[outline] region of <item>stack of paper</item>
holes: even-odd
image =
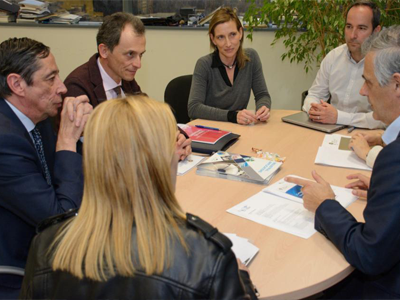
[[[56,15],[49,18],[49,23],[56,24],[74,24],[78,23],[81,18],[81,16],[73,14],[71,14],[67,12],[62,12],[64,13],[57,13]]]
[[[50,14],[50,12],[48,8],[48,3],[40,1],[34,0],[25,0],[20,2],[19,1],[20,8],[20,12],[19,19],[24,19],[36,21],[37,18],[43,17]]]
[[[282,162],[273,161],[242,155],[230,153],[222,151],[219,151],[205,161],[198,165],[196,174],[213,177],[222,178],[233,180],[249,182],[261,184],[267,184],[279,170],[282,164]]]
[[[252,244],[249,240],[232,233],[224,233],[231,241],[233,245],[232,250],[235,254],[237,258],[239,258],[242,262],[244,264],[247,266],[258,252],[259,252],[259,248]]]
[[[367,170],[371,170],[371,168],[367,166],[365,161],[361,159],[349,148],[349,144],[351,137],[337,134],[333,134],[331,135],[325,135],[323,143],[321,147],[320,146],[314,163],[319,164],[333,166],[356,169]]]
[[[184,160],[179,162],[178,165],[177,175],[182,175],[186,173],[202,161],[205,157],[197,155],[191,154]]]
[[[315,233],[314,224],[314,214],[304,208],[301,190],[301,186],[287,182],[282,179],[255,195],[235,206],[227,210],[227,212],[276,229],[307,239]],[[352,193],[353,190],[335,186],[331,186],[336,196],[336,200],[345,208],[357,199]],[[299,177],[293,175],[288,176]]]

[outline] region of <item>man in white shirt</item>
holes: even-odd
[[[379,24],[380,20],[380,12],[374,3],[367,1],[356,1],[347,11],[345,30],[345,36],[346,44],[340,46],[331,51],[324,59],[321,64],[320,69],[312,86],[309,90],[303,106],[303,110],[308,112],[310,119],[316,122],[328,124],[341,124],[363,128],[384,128],[383,124],[373,118],[371,108],[366,97],[359,94],[359,91],[363,83],[362,75],[364,67],[364,57],[361,52],[361,44],[374,32],[379,32],[381,28]],[[327,103],[330,98],[331,104]]]

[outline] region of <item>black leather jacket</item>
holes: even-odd
[[[239,271],[235,256],[231,250],[231,242],[216,229],[198,217],[188,214],[186,225],[181,227],[184,238],[190,251],[188,256],[178,240],[174,241],[173,260],[171,266],[160,274],[149,276],[139,269],[132,277],[117,276],[105,282],[97,282],[87,279],[80,280],[69,273],[58,271],[52,271],[47,253],[49,246],[66,219],[65,214],[53,218],[42,227],[47,227],[33,239],[26,268],[26,272],[19,299],[163,299],[257,299],[254,289],[247,272]],[[135,230],[131,241],[136,244]]]

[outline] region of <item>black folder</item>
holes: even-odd
[[[214,144],[210,144],[198,142],[193,141],[191,145],[193,153],[194,152],[206,154],[211,154],[218,151],[224,151],[228,149],[231,146],[238,141],[240,135],[232,133],[229,133],[229,134],[223,137]]]

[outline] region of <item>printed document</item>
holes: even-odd
[[[330,135],[326,134],[322,146],[319,147],[317,155],[315,160],[315,164],[318,164],[332,166],[348,168],[366,170],[371,170],[371,168],[367,166],[365,161],[359,158],[349,147],[349,144],[351,137],[337,134]]]
[[[227,210],[228,212],[272,228],[273,228],[307,239],[315,233],[314,224],[314,220],[315,214],[305,209],[303,206],[301,187],[295,184],[287,183],[282,179],[241,203]],[[336,200],[338,200],[342,206],[346,207],[357,199],[352,193],[352,189],[347,189],[335,186],[331,186],[336,196]],[[299,177],[293,175],[288,176]]]

